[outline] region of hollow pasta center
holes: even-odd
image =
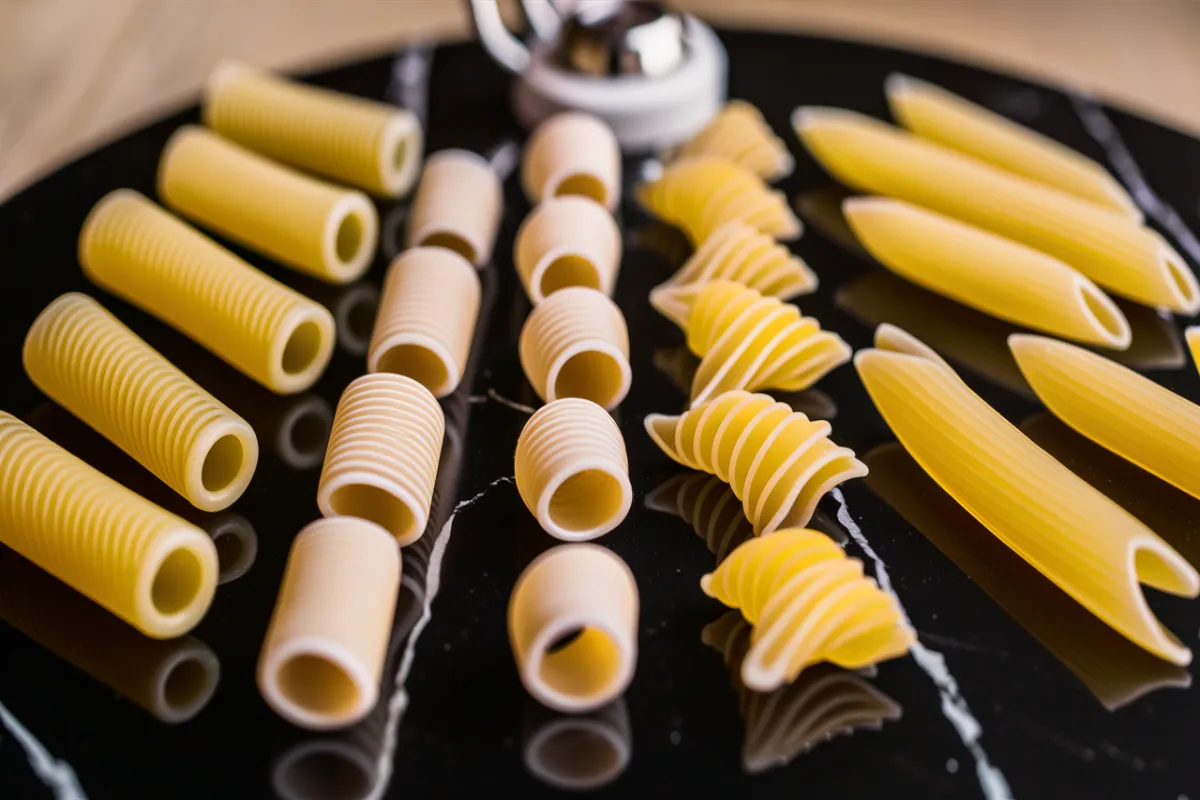
[[[602,205],[606,205],[607,191],[603,183],[593,175],[585,174],[573,174],[562,181],[557,188],[555,196],[575,195],[587,197]]]
[[[320,412],[310,410],[305,412],[295,419],[289,429],[287,439],[295,451],[302,455],[311,455],[323,452],[328,440],[329,432],[329,422]]]
[[[545,653],[541,662],[539,673],[546,685],[560,694],[576,698],[588,698],[604,692],[618,677],[621,664],[621,653],[615,642],[605,633],[595,628],[585,627],[577,637],[564,646]]]
[[[622,487],[618,480],[607,472],[595,468],[580,472],[568,478],[556,489],[549,502],[549,516],[557,526],[568,532],[591,530],[602,525],[619,513],[623,499]]]
[[[300,374],[309,368],[317,358],[321,348],[322,338],[321,328],[316,322],[306,321],[297,327],[290,336],[284,349],[282,361],[282,367],[285,373],[292,375]]]
[[[345,216],[339,225],[336,236],[335,250],[339,260],[345,263],[351,261],[358,255],[364,239],[364,223],[357,213],[350,213]]]
[[[582,286],[600,290],[599,274],[591,262],[579,255],[564,255],[554,260],[543,273],[540,282],[541,295],[545,297],[560,289],[576,286]]]
[[[201,471],[201,480],[205,491],[218,492],[224,490],[238,477],[244,462],[244,448],[240,439],[233,435],[225,435],[219,439],[207,453]]]
[[[1096,296],[1096,292],[1089,288],[1085,288],[1082,292],[1083,299],[1089,312],[1108,334],[1114,337],[1119,337],[1125,329],[1109,304],[1105,303],[1102,298]]]
[[[381,357],[378,363],[378,371],[400,374],[416,380],[435,393],[450,380],[446,366],[438,355],[428,348],[415,344],[401,344],[388,349]]]
[[[473,264],[477,256],[474,247],[460,236],[447,232],[437,232],[427,236],[419,242],[419,246],[434,247],[440,247],[457,253]]]
[[[203,571],[199,558],[189,549],[179,548],[170,553],[160,565],[154,577],[151,588],[151,600],[156,610],[163,615],[173,615],[187,608],[194,600],[201,588]]]
[[[310,654],[298,654],[289,659],[280,667],[278,675],[278,689],[289,702],[310,712],[340,716],[351,712],[360,700],[358,687],[346,672],[338,665],[318,655]]]
[[[399,499],[378,487],[362,484],[350,484],[337,489],[330,497],[330,505],[335,514],[358,517],[374,522],[397,537],[403,536],[409,532],[415,523],[415,518],[408,506]]]

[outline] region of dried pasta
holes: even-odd
[[[546,532],[562,541],[581,541],[595,538],[612,530],[625,518],[633,501],[625,444],[618,426],[604,409],[591,401],[579,398],[566,398],[551,402],[534,413],[525,424],[518,440],[515,457],[515,481],[521,498]]]
[[[337,187],[285,167],[197,126],[184,126],[170,138],[159,160],[157,183],[159,196],[167,207],[211,230],[296,269],[331,283],[347,283],[360,278],[370,265],[378,242],[379,220],[374,206],[365,194]]]
[[[854,362],[871,398],[898,439],[928,474],[973,516],[1026,561],[1121,634],[1165,660],[1182,665],[1190,662],[1191,651],[1160,624],[1147,604],[1138,582],[1175,594],[1193,597],[1200,593],[1200,576],[1177,552],[1145,526],[1038,447],[975,394],[944,362],[932,359],[917,346],[901,352],[877,348],[858,352]]]
[[[631,729],[626,703],[622,697],[588,714],[565,714],[553,711],[531,701],[527,705],[523,729],[523,759],[527,770],[540,781],[556,789],[568,791],[592,791],[612,783],[626,770],[632,754]]]
[[[85,274],[96,284],[161,319],[269,389],[279,394],[292,394],[310,387],[320,376],[330,360],[334,344],[334,322],[327,309],[260,272],[132,190],[116,190],[94,205],[79,236],[79,258]]]
[[[743,100],[731,100],[713,120],[688,141],[679,147],[672,156],[679,158],[711,156],[726,159],[750,170],[768,182],[774,182],[790,175],[794,168],[794,161],[785,144],[772,130],[757,107]]]
[[[867,474],[865,467],[848,448],[837,447],[829,438],[831,427],[827,421],[815,421],[766,395],[731,390],[678,416],[651,414],[644,421],[648,434],[665,454],[683,466],[713,474],[730,485],[759,536],[781,528],[807,525],[820,498],[831,489],[849,479]]]
[[[421,383],[437,397],[444,397],[458,388],[469,354],[480,307],[481,285],[475,269],[458,253],[438,247],[418,247],[407,250],[397,257],[388,269],[367,359],[368,371],[405,375]]]
[[[992,233],[895,199],[871,197],[848,199],[843,206],[846,217],[863,245],[885,266],[910,281],[976,309],[1009,322],[1085,342],[1118,349],[1128,349],[1132,338],[1129,323],[1114,302],[1088,279],[1068,265],[1048,255]]]
[[[408,218],[407,241],[409,247],[428,246],[443,247],[455,251],[477,267],[483,266],[490,260],[498,229],[503,205],[502,187],[498,175],[487,160],[475,153],[464,150],[442,150],[427,159]]]
[[[205,85],[202,113],[205,124],[221,135],[268,157],[380,195],[393,197],[405,194],[415,181],[422,159],[423,135],[419,120],[409,112],[391,105],[296,82],[229,60],[218,65]]]
[[[754,536],[754,529],[742,510],[741,503],[728,485],[715,476],[701,473],[686,473],[671,478],[648,495],[645,501],[646,507],[680,517],[693,527],[696,534],[703,539],[719,564],[740,544]]]
[[[618,143],[611,129],[597,117],[581,112],[563,112],[546,119],[534,130],[525,147],[521,170],[521,180],[527,199],[535,205],[550,198],[568,195],[580,195],[591,199],[610,211],[616,208],[621,198],[621,157]]]
[[[859,190],[890,196],[945,214],[1041,251],[1073,266],[1100,286],[1137,302],[1191,314],[1200,309],[1200,285],[1182,257],[1156,232],[1084,200],[947,149],[863,115],[841,109],[802,107],[792,117],[797,133],[819,162],[839,180]]]
[[[514,250],[514,261],[518,275],[531,302],[536,305],[554,292],[572,286],[585,286],[611,296],[616,282],[621,256],[621,234],[614,220],[600,205],[585,197],[566,196],[546,200],[535,208],[523,222],[516,235]]]
[[[508,607],[508,635],[520,677],[528,693],[544,705],[561,712],[580,713],[597,709],[621,695],[634,675],[637,654],[638,590],[632,573],[623,560],[609,550],[593,544],[566,544],[547,550],[526,567],[513,588]]]
[[[374,522],[393,535],[402,547],[416,541],[426,529],[442,445],[445,424],[442,409],[426,387],[409,377],[388,373],[379,373],[358,377],[344,390],[336,410],[317,493],[318,506],[325,517],[354,516]]]
[[[560,398],[577,397],[590,400],[606,409],[612,409],[624,399],[630,387],[629,340],[625,319],[619,307],[603,293],[585,287],[570,287],[556,292],[533,309],[521,330],[518,349],[523,370],[534,390],[543,401],[550,402]]]
[[[1193,364],[1200,370],[1200,326],[1191,326],[1185,329],[1185,339],[1187,343],[1188,349],[1192,357]]]

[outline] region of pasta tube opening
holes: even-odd
[[[567,254],[551,259],[543,268],[538,279],[538,290],[543,298],[558,290],[575,286],[579,286],[598,290],[602,289],[598,268],[592,261],[581,255]],[[535,275],[538,270],[535,266]]]
[[[359,687],[347,668],[338,662],[328,654],[316,652],[296,652],[278,667],[277,684],[280,694],[285,701],[314,714],[341,716],[350,714],[363,703]]]
[[[374,522],[398,537],[410,535],[410,532],[417,529],[415,516],[409,503],[381,488],[366,484],[347,484],[333,491],[328,501],[333,515],[358,517]]]
[[[195,604],[205,586],[205,566],[201,556],[186,544],[170,551],[155,570],[150,589],[150,597],[154,610],[160,615],[167,617],[183,614]]]
[[[1180,255],[1168,246],[1164,244],[1159,256],[1160,268],[1164,271],[1167,285],[1172,288],[1178,300],[1178,307],[1185,313],[1195,315],[1200,308],[1200,287],[1195,276],[1185,263]]]
[[[1128,321],[1113,301],[1090,281],[1079,281],[1077,289],[1081,307],[1094,324],[1097,331],[1103,333],[1114,348],[1125,349],[1130,345],[1132,338],[1131,328]]]
[[[438,232],[429,235],[413,243],[413,246],[428,247],[438,247],[450,250],[458,254],[471,263],[477,263],[477,253],[475,248],[461,236],[448,232]]]
[[[240,436],[233,434],[226,434],[216,441],[204,457],[201,469],[201,482],[205,491],[213,493],[223,492],[236,482],[245,470],[247,449]]]
[[[550,490],[545,513],[564,538],[582,538],[618,515],[627,504],[629,492],[625,483],[618,477],[605,469],[593,468],[574,473]]]
[[[587,197],[602,205],[608,206],[608,192],[603,182],[595,175],[584,173],[576,173],[565,176],[552,190],[553,196],[577,195]]]
[[[553,386],[552,398],[577,397],[588,399],[605,408],[611,408],[618,404],[628,390],[630,381],[629,370],[625,358],[621,355],[598,350],[585,350],[569,356],[559,367],[551,369],[551,382]]]
[[[448,384],[457,384],[458,380],[457,376],[452,376],[446,365],[452,361],[449,353],[438,354],[436,345],[429,346],[415,343],[402,343],[387,349],[380,357],[375,372],[393,373],[409,377],[436,392],[441,392]]]

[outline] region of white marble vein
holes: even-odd
[[[31,768],[37,776],[52,793],[56,800],[86,800],[86,796],[78,781],[75,771],[69,764],[52,756],[34,735],[26,728],[0,702],[0,725],[6,728],[20,746],[24,749]]]

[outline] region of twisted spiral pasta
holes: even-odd
[[[730,391],[713,400],[696,406],[679,416],[651,414],[644,421],[648,434],[666,455],[684,466],[713,474],[729,484],[759,536],[782,527],[802,526],[810,520],[821,495],[848,479],[864,476],[868,471],[850,449],[837,446],[828,438],[832,428],[827,421],[810,421],[806,416],[764,394]]]
[[[701,473],[687,473],[675,476],[662,484],[647,496],[645,504],[649,508],[678,516],[690,524],[697,535],[705,541],[708,548],[716,557],[718,564],[743,542],[754,537],[753,527],[742,510],[740,503],[728,485],[715,476]]]
[[[794,168],[794,161],[782,139],[776,136],[758,108],[751,103],[741,100],[731,100],[714,119],[691,139],[679,147],[674,155],[676,158],[706,156],[719,157],[735,163],[753,172],[766,181],[774,182],[790,175]]]

